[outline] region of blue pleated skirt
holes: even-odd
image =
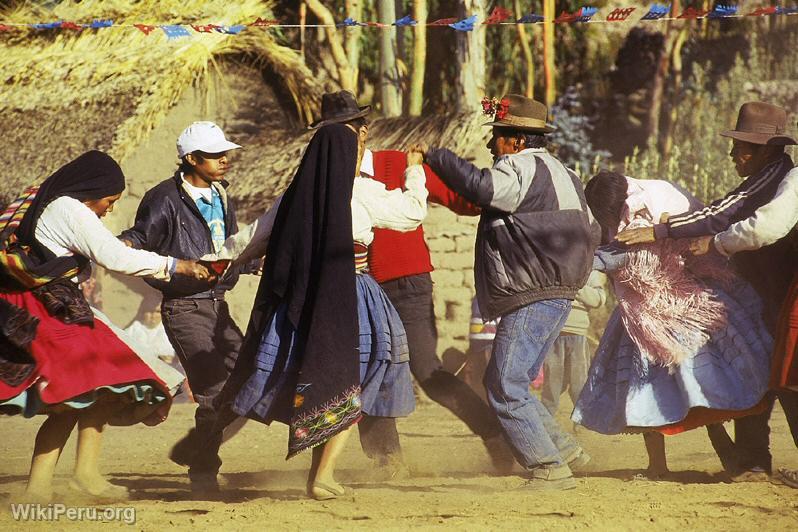
[[[745,282],[727,290],[710,286],[713,297],[725,304],[728,322],[725,327],[712,333],[709,339],[693,356],[671,369],[651,363],[640,352],[626,331],[618,307],[611,315],[592,363],[587,380],[572,414],[573,421],[599,433],[613,434],[674,424],[684,420],[691,408],[700,407],[721,410],[746,410],[756,405],[767,391],[773,341],[761,317],[762,303],[755,291]]]
[[[409,365],[409,350],[405,331],[398,314],[382,289],[369,274],[357,274],[356,279],[358,306],[360,372],[362,410],[367,416],[402,417],[410,414],[416,408]],[[280,306],[263,333],[252,372],[238,393],[233,404],[233,410],[240,415],[265,422],[276,420],[286,422],[290,415],[303,347],[285,313],[285,308]]]

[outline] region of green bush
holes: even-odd
[[[657,148],[656,139],[651,139],[645,150],[636,147],[633,154],[625,159],[625,170],[628,175],[639,178],[660,179],[676,183],[686,188],[705,203],[723,196],[741,182],[729,158],[731,143],[729,139],[718,135],[723,130],[733,128],[741,104],[754,98],[747,89],[753,79],[763,81],[795,78],[796,60],[792,54],[770,55],[766,47],[753,39],[747,61],[738,55],[733,66],[727,74],[714,83],[707,74],[709,65],[694,67],[692,75],[685,84],[675,108],[675,120],[673,130],[673,149],[664,157]]]

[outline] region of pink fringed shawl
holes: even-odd
[[[695,354],[708,340],[710,333],[724,326],[726,322],[725,306],[713,298],[700,279],[713,279],[725,284],[734,276],[714,261],[696,258],[689,254],[687,241],[668,240],[633,248],[628,254],[629,259],[626,265],[613,275],[625,328],[643,356],[653,363],[667,367],[673,367]],[[650,225],[664,213],[679,214],[693,207],[697,202],[666,182],[629,179],[629,193],[619,230]]]

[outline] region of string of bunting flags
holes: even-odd
[[[382,28],[415,26],[419,23],[410,16],[405,16],[390,24],[369,21],[361,22],[348,17],[336,24],[302,24],[284,23],[275,19],[260,19],[248,24],[229,25],[211,24],[175,24],[161,25],[118,23],[110,19],[97,19],[85,24],[68,21],[57,21],[42,23],[0,23],[0,32],[9,32],[30,29],[42,31],[49,30],[59,30],[82,31],[88,29],[99,30],[113,28],[135,28],[147,35],[158,30],[162,31],[169,40],[191,36],[193,32],[198,34],[213,33],[236,35],[250,28],[328,28],[373,27]],[[671,16],[671,5],[655,3],[649,7],[639,22],[655,22],[681,20],[724,19],[747,17],[781,16],[798,15],[798,7],[769,6],[757,8],[748,13],[739,13],[736,5],[718,5],[709,10],[688,7],[679,15]],[[530,13],[516,19],[510,10],[497,5],[481,24],[476,14],[460,20],[456,18],[444,18],[422,24],[428,27],[448,27],[461,32],[470,32],[480,25],[501,25],[538,24],[546,21],[542,15]],[[556,24],[599,23],[615,23],[627,21],[638,7],[616,8],[600,19],[598,9],[589,5],[572,12],[564,11],[551,21]]]

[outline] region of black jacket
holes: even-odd
[[[492,168],[480,169],[443,148],[427,153],[427,162],[449,187],[483,209],[477,233],[475,264],[475,277],[477,297],[483,319],[490,320],[540,300],[562,298],[573,300],[577,291],[585,284],[591,270],[593,254],[601,233],[587,206],[581,182],[576,175],[544,149],[528,149],[516,154],[499,157]]]
[[[130,242],[134,247],[181,259],[196,259],[214,252],[210,229],[195,203],[183,187],[181,172],[176,172],[174,176],[156,185],[145,194],[138,208],[134,226],[120,234],[119,238]],[[236,284],[241,270],[231,267],[223,278],[215,286],[179,275],[173,276],[170,282],[146,278],[146,282],[163,293],[164,299],[183,298],[211,298],[222,299],[225,292]],[[217,189],[221,194],[224,205],[226,237],[238,231],[234,207],[223,190],[228,184],[224,182]]]

